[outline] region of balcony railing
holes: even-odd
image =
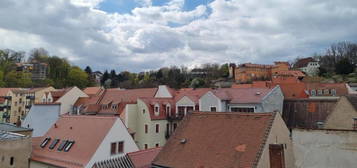
[[[182,120],[184,116],[184,114],[179,114],[177,115],[173,115],[171,116],[167,115],[166,119],[167,117],[167,120],[171,121],[178,120]]]

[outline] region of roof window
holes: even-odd
[[[40,146],[42,148],[44,148],[48,143],[48,142],[52,139],[48,137],[44,139]]]
[[[71,148],[75,142],[76,141],[69,141],[66,145],[64,149],[65,152],[68,152]]]
[[[51,144],[49,147],[49,149],[54,149],[57,144],[60,140],[59,139],[55,139]]]
[[[57,149],[58,151],[62,151],[66,145],[69,141],[67,140],[63,140],[62,142]]]

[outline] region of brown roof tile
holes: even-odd
[[[257,163],[260,157],[260,154],[266,140],[266,134],[269,132],[276,113],[263,113],[259,114],[249,113],[226,113],[222,112],[210,113],[204,112],[206,113],[193,113],[185,118],[160,152],[154,160],[152,164],[178,168],[186,168],[190,167],[194,168],[203,167],[208,167],[223,168],[232,167],[241,168],[254,167]]]
[[[106,135],[112,127],[114,123],[118,118],[116,117],[109,117],[87,116],[61,116],[58,120],[49,130],[43,137],[37,138],[33,138],[33,149],[31,159],[37,161],[46,163],[62,167],[69,167],[74,168],[85,167],[88,162],[96,151],[102,141]],[[72,140],[76,142],[68,152],[61,151],[57,151],[57,149],[62,140]],[[49,149],[49,144],[44,148],[40,147],[41,142],[48,137],[52,138],[50,143],[56,138],[61,140],[56,146],[53,150]]]
[[[150,168],[151,164],[151,163],[153,160],[157,155],[160,151],[161,149],[159,146],[158,148],[154,148],[143,150],[138,151],[129,153],[127,154],[132,162],[134,164],[135,168]]]
[[[265,88],[222,88],[214,90],[213,89],[212,93],[222,100],[229,100],[231,104],[232,103],[260,103],[263,97],[267,95],[273,89]]]

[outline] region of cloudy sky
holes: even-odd
[[[292,60],[296,57],[310,56],[316,52],[321,52],[332,43],[340,41],[349,41],[356,42],[357,36],[357,0],[351,0],[209,0],[0,0],[0,49],[10,48],[16,50],[29,51],[33,48],[43,47],[52,54],[67,58],[74,64],[83,67],[90,65],[94,70],[115,69],[119,71],[128,70],[135,72],[173,65],[185,65],[191,67],[205,63],[223,63],[230,62],[239,63],[250,62],[267,64],[277,60]]]

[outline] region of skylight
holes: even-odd
[[[54,149],[57,144],[60,140],[59,139],[55,139],[51,144],[49,147],[49,149]]]
[[[67,140],[63,140],[62,142],[57,149],[58,151],[62,151],[67,144],[68,143],[70,142]]]
[[[68,141],[68,143],[66,143],[64,150],[66,152],[68,152],[71,148],[75,142],[76,141]]]
[[[42,148],[44,148],[48,143],[48,142],[52,139],[48,137],[44,139],[40,146]]]

